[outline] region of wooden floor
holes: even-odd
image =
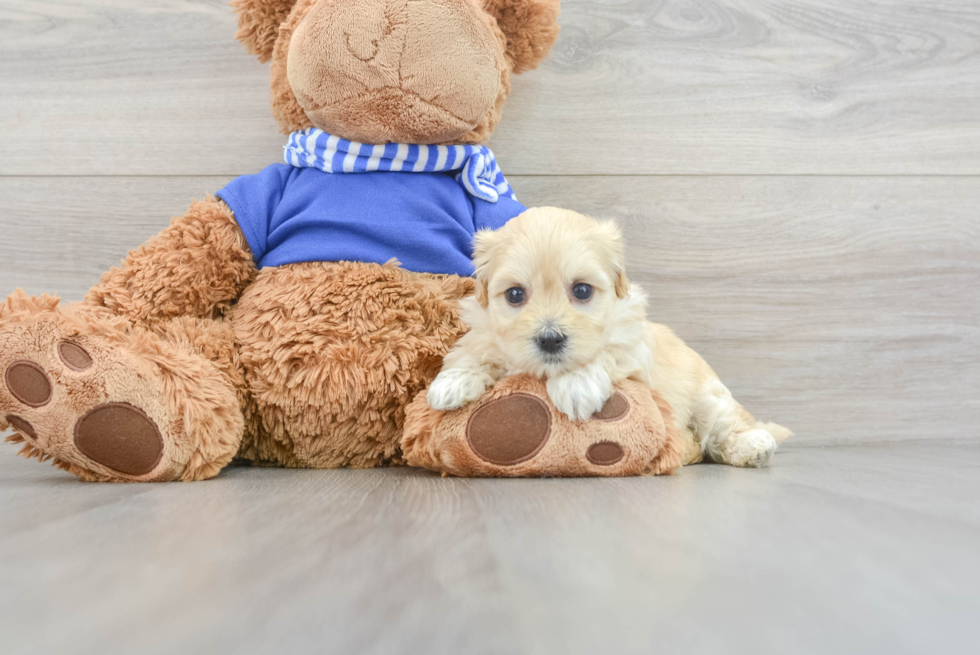
[[[415,469],[309,471],[238,468],[204,484],[84,485],[37,463],[0,456],[0,653],[747,653],[976,653],[980,647],[976,618],[980,615],[980,442],[958,442],[785,448],[769,470],[740,470],[711,464],[687,467],[674,477],[600,480],[448,480]]]
[[[561,652],[850,653],[978,652],[974,625],[980,612],[980,3],[975,0],[563,0],[561,38],[542,68],[518,78],[491,146],[522,202],[564,206],[620,220],[627,234],[630,276],[651,295],[651,318],[668,324],[704,355],[748,408],[797,432],[767,471],[692,466],[671,479],[503,481],[445,480],[410,470],[313,472],[235,469],[204,485],[89,486],[0,448],[0,652]],[[19,287],[78,300],[98,276],[198,198],[280,159],[283,141],[268,111],[268,70],[232,40],[236,24],[224,0],[0,0],[0,297]]]

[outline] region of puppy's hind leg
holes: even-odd
[[[716,379],[707,382],[694,406],[691,421],[694,432],[700,437],[702,450],[711,461],[742,467],[765,467],[777,449],[777,436],[781,440],[790,434],[788,430],[774,424],[760,424],[733,398],[730,391]],[[775,436],[769,428],[778,429],[779,434]]]

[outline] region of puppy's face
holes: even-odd
[[[606,345],[617,301],[628,296],[629,283],[625,275],[622,238],[617,227],[610,222],[599,222],[568,210],[545,207],[531,209],[510,221],[498,231],[478,233],[476,241],[477,300],[484,309],[486,327],[491,331],[511,370],[547,377],[591,362]]]

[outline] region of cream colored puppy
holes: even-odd
[[[603,407],[617,382],[631,377],[659,391],[673,407],[678,430],[690,439],[688,462],[705,458],[737,466],[765,466],[774,453],[778,442],[792,434],[780,425],[759,423],[738,403],[706,362],[667,327],[646,321],[646,295],[626,278],[622,236],[613,222],[599,222],[568,210],[544,207],[528,210],[495,232],[479,232],[475,243],[476,295],[462,302],[463,319],[470,329],[456,344],[426,394],[431,408],[442,410],[456,409],[479,398],[495,381],[506,375],[526,373],[547,379],[547,392],[557,409],[574,419],[586,420]]]

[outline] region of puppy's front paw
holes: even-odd
[[[449,369],[440,372],[430,386],[426,395],[426,400],[431,408],[445,411],[457,409],[479,398],[493,382],[492,377],[484,372],[478,372],[459,369]]]
[[[612,385],[607,376],[595,376],[583,369],[548,379],[547,385],[548,395],[557,409],[573,420],[585,420],[601,409],[612,394]]]
[[[772,435],[768,431],[761,429],[752,429],[731,436],[725,443],[723,449],[723,456],[727,464],[739,467],[765,467],[771,459],[777,448],[777,443]]]

